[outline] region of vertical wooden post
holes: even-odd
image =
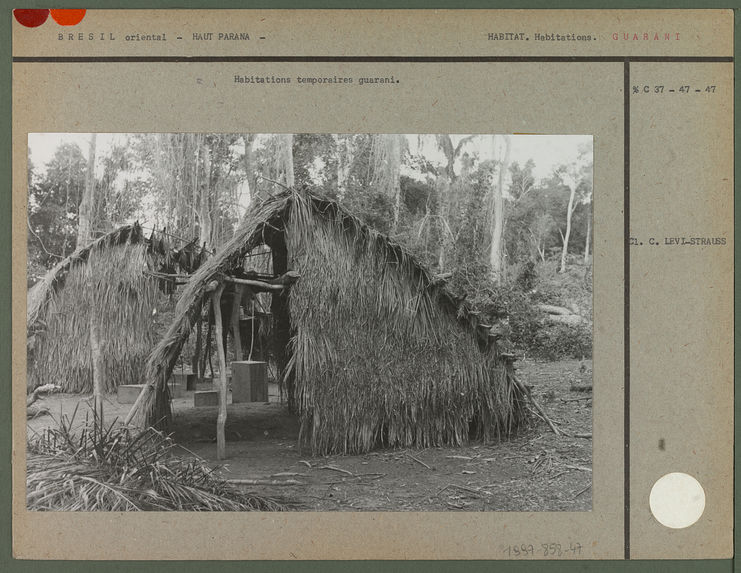
[[[240,313],[243,289],[243,286],[236,283],[234,297],[232,305],[232,311],[231,320],[233,331],[234,350],[235,356],[235,361],[242,361],[243,357],[240,327]]]
[[[192,359],[191,366],[192,372],[198,379],[201,375],[200,372],[200,368],[202,344],[202,308],[199,304],[198,316],[196,322],[196,339],[195,350]]]
[[[104,423],[103,414],[103,368],[101,362],[100,336],[95,311],[93,305],[89,310],[90,315],[89,322],[89,337],[91,349],[93,389],[94,414],[96,430],[99,429],[102,436]]]
[[[223,332],[221,308],[220,304],[222,294],[224,290],[224,283],[221,283],[212,296],[212,302],[215,319],[215,336],[219,365],[219,382],[218,386],[219,394],[219,401],[217,421],[217,459],[221,460],[226,458],[225,443],[225,425],[227,417],[227,387],[225,350],[223,344]]]

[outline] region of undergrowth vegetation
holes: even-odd
[[[35,511],[278,511],[286,509],[286,505],[274,499],[242,493],[220,478],[205,461],[194,456],[186,458],[178,455],[178,447],[171,438],[152,428],[136,434],[114,422],[107,426],[100,424],[96,418],[75,425],[76,409],[71,417],[64,416],[41,434],[29,439],[27,451],[27,509]]]
[[[467,294],[468,300],[481,314],[484,321],[494,326],[494,330],[500,337],[500,345],[505,349],[543,360],[553,361],[566,358],[592,358],[592,266],[574,260],[565,273],[559,273],[557,260],[536,263],[531,262],[512,266],[507,280],[503,286],[492,285],[487,264],[470,264],[457,270],[449,280],[454,291]],[[538,305],[565,307],[584,320],[579,324],[552,323]]]

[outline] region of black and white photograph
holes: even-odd
[[[475,134],[198,133],[34,133],[28,134],[26,507],[32,511],[187,511],[580,512],[592,510],[593,138],[589,135]]]

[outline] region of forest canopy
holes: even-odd
[[[283,187],[307,187],[341,204],[370,226],[397,241],[495,321],[506,317],[506,335],[521,349],[547,346],[545,355],[582,354],[591,352],[591,335],[578,325],[555,324],[557,332],[543,339],[543,316],[537,305],[567,306],[591,325],[592,140],[590,136],[458,135],[443,134],[247,134],[183,133],[173,134],[31,134],[29,138],[28,185],[28,280],[29,286],[79,246],[122,225],[139,221],[144,228],[166,232],[175,243],[195,241],[212,253],[232,237],[250,206]],[[558,338],[556,350],[548,345]]]

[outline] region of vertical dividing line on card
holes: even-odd
[[[627,58],[624,62],[624,209],[624,330],[623,334],[624,340],[624,559],[630,559],[630,62]]]

